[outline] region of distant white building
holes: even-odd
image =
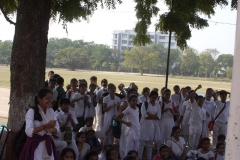
[[[113,31],[112,48],[114,49],[118,49],[121,51],[128,49],[130,50],[133,46],[133,39],[136,35],[137,34],[133,31],[135,30],[115,30]],[[168,46],[169,34],[163,34],[159,32],[148,32],[148,33],[150,36],[152,42],[156,44],[161,44],[165,47],[167,48]],[[177,48],[177,44],[175,40],[175,36],[173,32],[171,39],[171,49],[175,49]]]

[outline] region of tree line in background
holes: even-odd
[[[155,44],[139,47],[135,47],[130,50],[126,50],[122,53],[118,50],[109,48],[109,46],[92,42],[85,42],[82,40],[77,40],[73,41],[69,39],[65,38],[60,39],[56,38],[50,38],[48,44],[47,48],[46,67],[56,67],[67,68],[70,70],[80,69],[114,71],[131,71],[140,72],[141,74],[146,73],[165,74],[167,61],[167,48],[165,48],[160,44]],[[210,78],[217,77],[226,77],[231,79],[232,75],[233,55],[229,54],[220,54],[218,50],[214,49],[207,49],[200,53],[193,48],[189,47],[183,50],[175,49],[171,49],[170,62],[170,73],[174,75],[190,76]],[[0,63],[3,64],[9,65],[11,61],[11,57],[12,41],[0,41]]]

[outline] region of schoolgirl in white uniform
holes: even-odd
[[[155,91],[151,91],[150,96],[149,94],[150,99],[147,103],[147,107],[144,102],[141,108],[141,112],[142,116],[140,122],[140,137],[139,154],[139,158],[142,159],[142,155],[143,153],[144,147],[146,147],[147,155],[147,160],[151,160],[152,158],[152,149],[153,141],[155,142],[159,142],[161,134],[160,133],[159,122],[158,122],[161,117],[161,109],[159,103],[156,102],[157,96],[158,98],[158,93]]]
[[[103,111],[105,112],[104,117],[104,121],[102,131],[105,133],[106,137],[104,139],[104,146],[107,145],[112,145],[114,139],[111,130],[111,125],[113,116],[117,114],[118,110],[118,108],[120,105],[120,98],[115,95],[116,91],[116,86],[114,84],[110,83],[108,86],[109,95],[103,98]]]
[[[124,156],[131,150],[139,151],[139,141],[140,133],[139,114],[139,110],[137,106],[137,98],[139,98],[135,95],[133,95],[129,97],[128,101],[129,105],[127,109],[126,109],[121,113],[116,116],[115,119],[123,124],[125,124],[127,127],[124,132],[124,136],[126,136],[126,141],[125,146],[120,146],[125,148],[125,154]],[[121,119],[122,115],[123,117],[125,115],[127,118],[127,120],[125,120]]]
[[[146,88],[143,88],[142,95],[138,97],[138,103],[141,104],[150,100],[149,99],[150,89],[148,87],[144,87]]]
[[[163,93],[163,96],[161,104],[161,113],[162,113],[159,125],[161,132],[161,143],[159,144],[165,144],[167,140],[171,138],[171,134],[173,126],[175,126],[174,120],[174,116],[179,116],[179,112],[176,105],[173,101],[170,100],[171,91],[169,89],[165,89]]]

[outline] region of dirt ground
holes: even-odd
[[[10,91],[10,90],[11,89],[7,88],[0,87],[0,124],[7,124],[8,115],[9,107],[8,102],[9,104]]]

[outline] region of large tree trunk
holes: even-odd
[[[14,159],[11,153],[11,139],[16,132],[20,129],[24,121],[26,112],[29,107],[33,105],[33,101],[37,91],[43,86],[44,82],[45,73],[46,57],[46,49],[48,41],[48,35],[49,23],[51,7],[51,0],[18,0],[17,18],[16,21],[15,32],[12,50],[11,69],[11,81],[10,104],[8,126],[11,130],[10,138],[8,141],[6,156],[7,160]]]

